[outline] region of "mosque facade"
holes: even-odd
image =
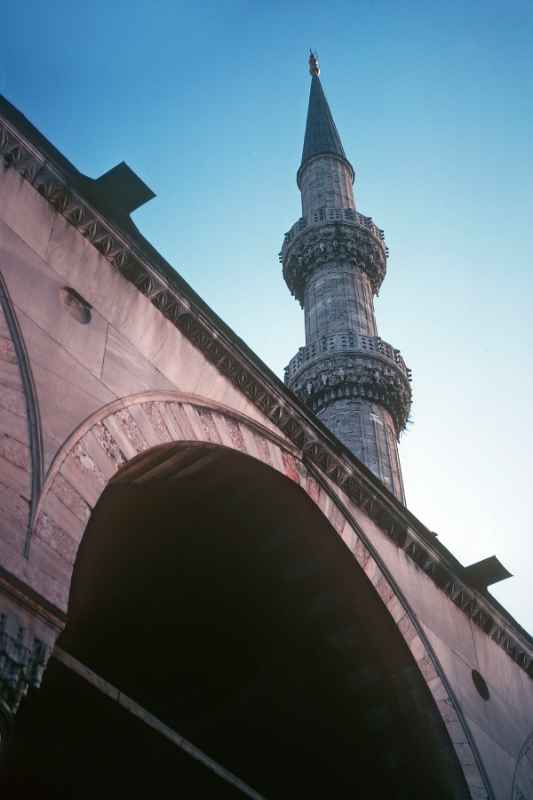
[[[381,228],[355,208],[353,169],[345,153],[312,58],[309,111],[297,183],[302,195],[302,216],[285,236],[280,254],[286,284],[304,309],[305,340],[280,380],[168,264],[130,219],[133,211],[155,195],[125,162],[96,179],[85,176],[6,99],[0,100],[0,784],[9,796],[52,798],[161,795],[169,790],[201,798],[373,797],[508,800],[533,799],[533,641],[488,590],[509,574],[494,555],[465,566],[406,508],[397,445],[411,408],[411,374],[398,350],[379,337],[372,302],[384,278],[388,254]]]

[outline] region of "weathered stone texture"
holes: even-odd
[[[155,307],[121,276],[112,270],[106,260],[58,215],[50,220],[47,244],[41,257],[7,225],[0,220],[0,264],[14,302],[30,357],[38,394],[43,425],[45,466],[49,467],[60,444],[92,413],[117,397],[148,390],[184,390],[215,397],[258,419],[274,430],[276,426],[227,381],[172,324],[165,320]],[[0,405],[17,415],[26,417],[25,401],[16,375],[12,349],[7,342],[4,347],[5,360],[0,359],[0,376],[4,376]],[[92,305],[90,324],[80,324],[65,308],[61,292],[65,285],[71,286]],[[9,191],[10,186],[0,183],[0,192]],[[47,205],[45,199],[37,196],[37,202]]]
[[[317,412],[319,418],[349,449],[379,477],[389,490],[399,497],[403,496],[403,490],[395,430],[390,414],[379,405],[361,400],[349,398],[339,399]]]
[[[341,261],[324,264],[313,272],[306,284],[304,302],[306,343],[310,344],[321,337],[339,333],[342,334],[355,333],[368,336],[378,336],[373,305],[373,294],[368,276],[360,271],[354,270]]]
[[[36,254],[28,243],[20,238],[10,227],[0,220],[0,264],[14,304],[18,313],[23,312],[37,325],[43,337],[43,332],[93,375],[99,376],[101,372],[107,333],[106,321],[96,308],[92,308],[90,324],[82,324],[70,314],[62,293],[63,287],[72,285],[50,267],[46,258],[42,258]]]
[[[176,386],[157,369],[153,367],[149,360],[142,356],[138,349],[113,327],[109,325],[102,374],[102,380],[115,396],[119,397],[135,392],[173,389]]]
[[[43,256],[47,250],[56,213],[51,205],[44,200],[23,177],[14,170],[6,168],[2,160],[0,164],[0,218],[37,254]],[[20,213],[23,208],[25,213]]]
[[[304,217],[310,217],[324,207],[347,208],[355,209],[351,172],[347,165],[338,159],[330,156],[318,158],[311,161],[302,172],[300,182],[300,187],[302,195],[302,207]]]

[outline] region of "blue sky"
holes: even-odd
[[[0,52],[0,89],[84,172],[94,178],[123,159],[156,191],[158,197],[133,215],[141,230],[226,322],[279,374],[304,339],[303,314],[284,286],[277,257],[284,233],[301,214],[295,178],[302,147],[309,83],[306,61],[309,46],[319,50],[323,83],[346,151],[356,170],[357,207],[384,228],[390,251],[389,272],[375,306],[381,337],[400,348],[413,372],[413,422],[400,447],[409,508],[466,564],[495,553],[515,576],[492,590],[520,623],[533,632],[531,513],[533,349],[531,326],[532,275],[533,5],[528,2],[330,2],[111,2],[96,0],[89,5],[29,0],[24,5],[25,23],[11,27]]]

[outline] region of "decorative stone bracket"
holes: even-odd
[[[16,713],[22,700],[27,693],[29,688],[39,688],[46,664],[48,655],[46,645],[37,638],[31,639],[26,630],[12,617],[2,613],[0,617],[0,735],[5,735],[13,717]]]
[[[347,397],[359,398],[383,405],[392,415],[398,436],[405,428],[411,407],[411,390],[408,377],[395,364],[386,365],[381,359],[362,352],[359,357],[347,359],[345,354],[340,354],[336,359],[332,353],[299,373],[296,380],[290,382],[290,388],[316,412],[339,399]]]
[[[283,263],[283,275],[289,289],[303,307],[305,286],[309,275],[316,267],[332,261],[341,260],[366,273],[370,280],[374,293],[377,294],[386,273],[386,254],[384,245],[375,238],[366,228],[346,223],[335,223],[311,228],[300,235],[283,250],[280,258]]]
[[[394,348],[378,336],[368,336],[357,334],[352,331],[347,331],[324,336],[317,339],[304,347],[300,347],[285,369],[285,383],[288,385],[294,382],[302,369],[308,367],[318,359],[328,355],[336,355],[343,354],[355,356],[368,354],[377,356],[384,359],[385,363],[392,362],[410,381],[411,377],[411,370],[406,366],[405,362],[398,349]]]

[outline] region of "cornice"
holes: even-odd
[[[533,642],[514,620],[487,595],[469,587],[461,577],[464,569],[421,523],[394,497],[366,467],[356,460],[268,369],[201,302],[172,269],[161,260],[169,274],[165,274],[129,235],[108,220],[71,186],[75,181],[66,170],[60,168],[0,116],[0,154],[6,167],[15,170],[26,180],[85,238],[172,323],[297,447],[302,451],[304,460],[316,467],[355,504],[362,509],[459,608],[533,678]]]

